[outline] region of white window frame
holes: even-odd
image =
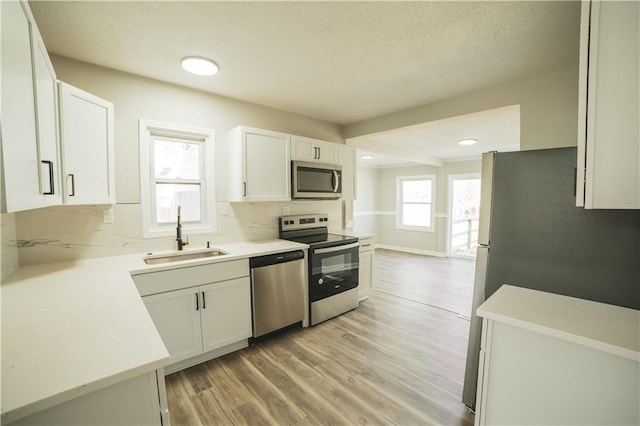
[[[163,179],[156,179],[154,174],[152,153],[153,147],[153,140],[158,136],[165,138],[182,140],[201,143],[201,158],[203,174],[200,181],[201,205],[201,220],[197,222],[182,222],[182,233],[212,233],[216,231],[215,190],[214,175],[213,171],[215,162],[215,134],[213,130],[144,119],[139,119],[139,128],[140,185],[143,220],[143,238],[151,238],[171,236],[176,236],[176,223],[158,223],[154,220],[155,214],[155,183]]]
[[[396,229],[424,232],[435,232],[435,208],[436,186],[436,175],[420,175],[418,176],[396,176]],[[402,191],[402,183],[406,181],[411,181],[413,180],[427,180],[431,182],[431,202],[426,204],[430,204],[431,220],[430,226],[420,226],[406,225],[402,223],[403,212]]]

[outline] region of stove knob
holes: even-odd
[[[322,285],[324,281],[323,278],[319,278],[321,279],[318,279],[318,284]]]

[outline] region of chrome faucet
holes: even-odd
[[[179,205],[177,209],[177,220],[176,235],[177,247],[178,251],[182,251],[184,246],[189,244],[188,240],[188,236],[186,240],[187,241],[183,241],[182,235],[181,214],[181,206]]]

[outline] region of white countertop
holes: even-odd
[[[640,311],[628,308],[507,285],[504,285],[477,309],[477,316],[551,336],[640,362]]]
[[[135,274],[238,259],[296,249],[307,249],[307,245],[281,240],[215,245],[229,255],[147,266],[142,259],[145,254],[97,258],[22,267],[3,281],[1,289],[2,319],[2,363],[1,422],[10,422],[88,393],[157,369],[169,364],[169,355],[146,309],[131,277]]]

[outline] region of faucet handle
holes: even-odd
[[[183,246],[185,245],[189,245],[189,239],[187,234],[185,237],[185,241],[183,242]]]
[[[207,241],[207,246],[205,247],[209,249],[210,247],[211,249],[210,245],[210,241]]]

